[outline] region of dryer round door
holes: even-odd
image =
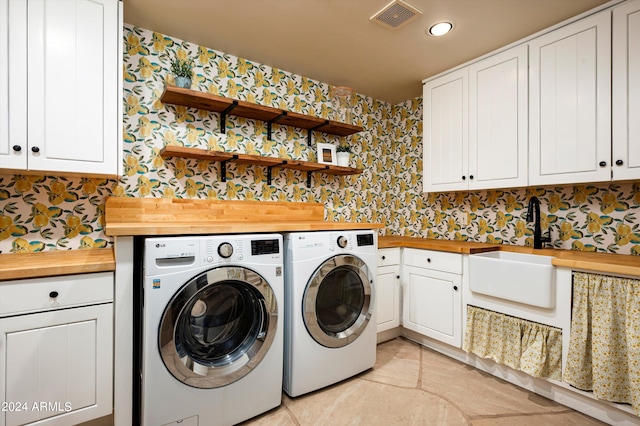
[[[165,309],[160,323],[158,343],[161,357],[166,367],[177,380],[196,388],[216,388],[233,383],[251,372],[266,355],[274,339],[277,328],[278,314],[277,301],[272,289],[263,277],[251,270],[240,267],[220,267],[203,272],[185,284],[173,297]]]
[[[372,277],[365,263],[357,257],[350,255],[337,255],[327,260],[314,272],[307,285],[303,299],[303,316],[305,325],[312,338],[318,343],[327,347],[336,348],[345,346],[356,340],[367,326],[371,317],[373,308],[372,285]]]

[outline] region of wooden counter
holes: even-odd
[[[114,249],[108,249],[64,250],[23,254],[0,254],[0,281],[75,274],[115,271],[115,262]]]
[[[106,222],[105,233],[110,236],[175,235],[181,235],[280,232],[336,230],[359,230],[381,228],[385,225],[370,223],[334,222],[324,220],[324,205],[320,203],[309,203],[237,200],[207,200],[140,198],[130,198],[108,197],[105,210]]]
[[[472,254],[485,252],[499,250],[501,246],[497,244],[493,244],[474,242],[469,242],[446,240],[429,239],[412,237],[390,236],[381,236],[378,240],[378,248],[404,247],[442,251],[456,253]]]
[[[551,260],[554,266],[565,267],[575,270],[583,270],[618,275],[640,276],[640,257],[636,256],[601,253],[594,253],[555,249],[534,249],[530,247],[515,246],[506,244],[500,245],[483,243],[428,239],[415,237],[381,236],[378,241],[379,248],[406,247],[434,250],[458,253],[471,254],[497,250],[551,256],[555,258]]]

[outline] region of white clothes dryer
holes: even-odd
[[[140,358],[140,424],[149,426],[170,425],[192,426],[233,425],[278,406],[281,402],[283,353],[283,313],[284,298],[282,236],[273,234],[241,235],[148,238],[142,240],[143,260],[142,282],[144,290],[141,317],[142,344]]]
[[[297,396],[322,388],[353,376],[374,366],[376,355],[376,327],[374,314],[377,238],[375,231],[293,232],[285,235],[285,359],[283,387],[288,396]]]

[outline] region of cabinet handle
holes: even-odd
[[[431,258],[427,258],[427,263],[431,263]]]
[[[471,175],[469,176],[470,180],[473,180],[475,178],[473,177],[475,176]]]
[[[22,149],[20,145],[15,145],[11,148],[16,152],[20,152]]]
[[[32,152],[34,153],[38,153],[40,151],[39,147],[35,146],[34,145],[31,149]]]
[[[453,286],[454,291],[457,291],[458,289],[458,287],[457,286]]]
[[[462,176],[462,179],[463,181],[466,180],[466,176]]]
[[[615,164],[618,166],[622,166],[623,164],[623,160],[617,160]]]
[[[384,260],[386,259],[386,256],[382,256],[381,259]]]
[[[57,298],[59,294],[57,291],[53,291],[49,293],[49,297],[53,299]]]
[[[606,167],[607,163],[606,161],[601,161],[599,164],[600,167]]]
[[[397,274],[396,279],[400,279],[400,276],[398,275]]]

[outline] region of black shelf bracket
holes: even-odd
[[[226,118],[229,113],[238,105],[238,101],[233,99],[233,103],[226,108],[225,110],[220,113],[220,133],[225,134],[226,132]]]
[[[307,188],[311,188],[312,178],[312,173],[319,172],[320,172],[323,170],[327,170],[331,167],[328,166],[325,166],[323,169],[319,170],[312,171],[308,171],[307,174],[306,186]]]
[[[326,125],[329,124],[329,120],[325,120],[322,124],[318,124],[318,125],[308,129],[307,140],[307,144],[308,146],[312,146],[312,132],[317,129]]]
[[[220,162],[220,174],[221,174],[220,178],[221,182],[225,182],[227,181],[226,174],[226,169],[227,163],[238,159],[238,155],[234,154],[232,158],[225,160],[224,160]]]
[[[271,141],[272,135],[272,123],[275,123],[280,120],[287,115],[287,111],[282,111],[282,114],[267,122],[267,139]]]
[[[280,165],[272,166],[268,166],[267,169],[267,184],[270,185],[272,184],[272,169],[281,165],[286,165],[288,162],[287,160],[283,160],[280,164]]]

